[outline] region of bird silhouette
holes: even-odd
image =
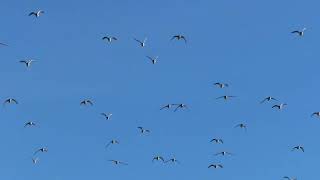
[[[282,178],[289,180],[297,180],[297,178],[293,178],[286,176],[285,176]]]
[[[264,103],[264,102],[273,100],[277,101],[278,100],[270,96],[267,97],[259,103],[261,104]]]
[[[135,38],[133,39],[139,43],[141,47],[145,47],[146,45],[147,38],[146,38],[142,41],[139,40]]]
[[[230,87],[229,86],[227,83],[216,82],[215,84],[214,82],[214,85],[220,88]]]
[[[224,143],[222,139],[219,139],[215,138],[213,139],[209,142],[213,142],[217,144],[223,144]]]
[[[155,156],[152,161],[152,162],[156,161],[160,161],[165,162],[164,158],[161,156]]]
[[[112,115],[112,113],[101,113],[101,115],[105,117],[106,120],[110,120]]]
[[[44,14],[44,11],[43,10],[39,10],[37,11],[31,12],[30,11],[29,16],[35,15],[34,16],[38,18],[38,16],[39,18],[41,14]]]
[[[110,42],[118,40],[116,37],[112,36],[105,36],[101,39],[104,40],[108,40],[106,41],[112,43]]]
[[[48,150],[46,147],[42,147],[44,148],[41,148],[34,152],[34,155],[38,154],[37,153],[41,152],[45,153],[49,151]]]
[[[223,98],[224,100],[228,100],[228,99],[236,97],[236,96],[225,95],[223,96],[218,97],[215,99],[219,99]]]
[[[150,133],[150,130],[146,129],[145,129],[142,127],[138,127],[138,129],[140,129],[141,134],[148,133]]]
[[[223,151],[219,152],[213,155],[217,156],[220,155],[224,156],[229,155],[234,155],[231,153],[226,151]]]
[[[120,165],[120,164],[124,165],[128,165],[129,164],[121,161],[115,160],[108,160],[111,162],[115,164],[116,165]]]
[[[37,60],[33,60],[32,59],[28,60],[22,60],[18,62],[23,63],[27,66],[25,67],[30,67],[32,63],[36,61]]]
[[[110,141],[106,146],[107,149],[110,145],[116,144],[120,144],[118,143],[120,142],[114,139]]]
[[[149,56],[145,56],[153,63],[151,64],[156,64],[157,62],[158,56],[154,57],[154,58]]]
[[[210,168],[215,168],[213,169],[223,168],[223,165],[221,164],[211,164],[207,167]]]
[[[284,107],[288,105],[286,103],[282,103],[277,105],[272,106],[272,108],[276,108],[280,110],[284,108]]]
[[[245,129],[247,132],[247,125],[246,125],[242,123],[239,124],[235,126],[235,128],[240,127],[238,128]]]
[[[293,146],[292,151],[297,150],[301,150],[299,151],[305,152],[304,147],[299,145],[294,147]]]
[[[305,32],[307,28],[303,28],[302,30],[297,30],[290,32],[294,34],[298,34],[300,36],[304,36],[304,32]]]
[[[320,112],[315,112],[311,114],[311,117],[315,116],[320,117]]]
[[[17,100],[12,98],[9,98],[5,100],[3,104],[5,105],[6,104],[18,104],[18,101]]]
[[[86,106],[87,105],[91,105],[92,107],[93,103],[91,100],[87,99],[86,99],[82,101],[81,100],[80,105],[85,105]]]
[[[177,106],[174,111],[175,112],[179,109],[188,109],[188,106],[185,104],[171,104]]]
[[[180,35],[175,35],[170,39],[172,40],[176,39],[177,40],[184,40],[185,43],[187,43],[187,41],[185,37],[186,36]]]
[[[31,126],[35,126],[37,125],[33,122],[29,121],[30,122],[25,123],[24,127]]]

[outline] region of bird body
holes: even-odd
[[[39,152],[43,152],[44,153],[48,152],[48,150],[45,146],[44,148],[41,148],[37,150],[34,154],[35,155]]]
[[[226,83],[222,83],[218,82],[216,83],[214,83],[214,85],[220,88],[223,88],[228,87],[230,86]]]
[[[31,12],[30,11],[29,16],[35,15],[34,16],[38,18],[39,17],[41,17],[39,16],[45,12],[43,10],[39,10],[37,11]]]
[[[223,165],[221,164],[212,164],[208,166],[208,168],[212,168],[216,169],[219,168],[223,168]]]
[[[140,129],[141,134],[148,133],[150,133],[150,130],[146,129],[142,127],[138,127],[138,129]]]
[[[300,151],[305,152],[304,147],[299,145],[294,147],[293,146],[292,151],[297,150],[302,150]]]
[[[111,118],[112,114],[113,113],[101,113],[101,115],[105,117],[106,120],[109,120]]]
[[[32,63],[36,61],[37,60],[33,60],[32,59],[28,60],[22,60],[18,62],[23,63],[27,66],[25,67],[30,67]]]
[[[269,96],[267,97],[259,103],[261,103],[261,104],[265,102],[265,101],[269,101],[273,100],[277,101],[278,100],[270,96]]]
[[[118,143],[120,142],[114,139],[110,141],[106,146],[107,149],[110,145],[116,144],[120,144]]]
[[[213,139],[209,142],[213,142],[217,144],[223,144],[223,140],[221,139],[217,139],[215,138]]]
[[[111,36],[105,36],[102,38],[102,40],[106,40],[111,43],[113,41],[119,40],[115,37]]]
[[[9,98],[5,100],[3,104],[5,105],[6,104],[18,104],[18,101],[17,100],[12,98]]]
[[[31,126],[35,126],[36,124],[35,123],[30,121],[30,122],[25,123],[25,126],[23,127]]]
[[[276,108],[280,110],[284,108],[284,107],[288,105],[285,103],[280,103],[282,104],[272,106],[272,108]]]
[[[187,43],[187,41],[184,35],[175,35],[170,39],[173,40],[175,39],[180,40],[184,40],[185,43]]]
[[[296,34],[298,34],[300,36],[304,36],[304,32],[306,31],[306,28],[301,29],[303,30],[296,30],[291,32],[291,33]]]
[[[154,162],[156,159],[156,161],[160,161],[165,162],[164,158],[161,156],[155,156],[152,161]]]
[[[135,38],[133,39],[139,43],[141,47],[145,47],[147,39],[146,37],[143,41],[141,41]]]
[[[80,105],[91,105],[92,107],[93,103],[91,100],[87,99],[86,99],[82,101],[81,100]]]
[[[157,62],[158,56],[154,57],[155,58],[148,56],[146,57],[153,63],[151,64],[156,64]]]

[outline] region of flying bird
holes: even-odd
[[[175,110],[173,111],[175,112],[179,109],[188,109],[188,106],[185,104],[173,104],[171,105],[176,105],[177,106]]]
[[[129,165],[127,163],[116,160],[108,160],[117,165],[121,164],[124,165]]]
[[[113,41],[119,40],[115,37],[111,36],[105,36],[102,38],[102,40],[106,40],[111,43]]]
[[[114,140],[111,140],[106,146],[107,149],[110,145],[116,144],[120,144],[119,143],[118,141],[113,139]]]
[[[208,168],[212,168],[216,169],[219,168],[223,168],[223,165],[221,164],[212,164],[208,166]]]
[[[235,128],[239,127],[239,128],[247,130],[247,125],[246,125],[242,123],[239,124],[235,126]]]
[[[87,99],[86,99],[82,101],[81,100],[80,105],[91,105],[92,107],[93,103],[91,100]]]
[[[32,160],[33,164],[37,164],[39,160],[39,158],[32,158]]]
[[[157,62],[158,56],[154,57],[154,58],[149,56],[145,56],[153,63],[151,64],[156,64]]]
[[[259,103],[261,104],[265,102],[265,101],[269,101],[273,100],[277,101],[278,100],[270,96],[269,96],[267,97]]]
[[[289,180],[297,180],[297,178],[293,178],[286,176],[285,176],[282,178]]]
[[[300,146],[296,146],[292,148],[292,151],[297,150],[302,150],[300,151],[305,152],[304,147],[299,145]]]
[[[44,148],[41,148],[36,151],[35,151],[34,155],[35,155],[39,152],[43,152],[44,153],[48,152],[48,149],[46,147],[42,147]]]
[[[34,16],[38,18],[39,17],[41,17],[39,16],[45,12],[42,10],[40,10],[35,12],[31,12],[30,11],[29,16],[35,15]]]
[[[147,39],[146,37],[143,41],[141,41],[135,38],[133,39],[139,43],[141,47],[145,47]]]
[[[5,100],[3,104],[5,105],[6,104],[18,104],[18,101],[12,98],[9,98]]]
[[[36,61],[37,60],[31,60],[33,59],[29,60],[22,60],[18,62],[23,63],[26,65],[26,67],[30,67],[32,63]]]
[[[180,35],[176,35],[172,37],[171,40],[177,39],[178,40],[184,40],[185,43],[187,43],[187,41],[185,37],[186,36]]]
[[[141,134],[148,133],[150,133],[150,130],[146,129],[145,129],[142,127],[138,127],[138,129],[140,129]]]
[[[228,100],[228,99],[236,97],[237,96],[231,96],[225,95],[223,96],[218,97],[215,99],[219,99],[223,98],[224,100]]]
[[[228,87],[230,86],[226,83],[222,83],[218,82],[216,83],[214,83],[214,85],[220,88],[223,88]]]
[[[223,152],[216,153],[215,156],[221,155],[223,156],[230,155],[234,155],[232,153],[225,151],[221,151]]]
[[[175,157],[172,158],[164,162],[166,163],[171,162],[172,163],[176,163],[180,164],[180,160],[179,162]]]
[[[164,158],[161,156],[155,156],[152,161],[153,163],[156,159],[156,161],[160,161],[165,162]]]
[[[221,139],[217,139],[215,138],[213,139],[209,142],[213,142],[217,144],[223,144],[223,140]]]
[[[106,121],[107,120],[111,119],[112,113],[101,113],[101,115],[105,117]]]
[[[272,108],[276,108],[280,110],[284,108],[284,107],[288,105],[285,103],[280,103],[282,104],[272,106]]]
[[[159,109],[161,110],[165,109],[169,109],[174,105],[172,104],[167,104],[163,106]]]
[[[35,123],[30,121],[30,122],[25,123],[24,127],[31,126],[29,127],[34,126],[37,125]]]
[[[312,117],[316,115],[318,117],[320,117],[320,112],[315,112],[311,114],[311,118]]]
[[[296,30],[291,32],[291,33],[296,34],[300,35],[298,36],[303,36],[305,31],[306,31],[307,28],[303,28],[302,30]]]

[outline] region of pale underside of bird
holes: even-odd
[[[231,153],[226,151],[223,151],[219,152],[213,155],[217,156],[220,155],[224,156],[229,155],[230,156],[234,154]]]
[[[5,100],[3,104],[5,105],[6,104],[18,104],[18,101],[16,99],[12,98],[9,98]]]
[[[261,104],[267,101],[272,101],[270,100],[278,101],[278,100],[270,96],[267,97],[260,102]]]
[[[45,146],[44,148],[41,148],[34,152],[34,156],[35,155],[40,152],[44,153],[48,152],[48,150]]]
[[[177,40],[184,40],[185,43],[187,43],[187,40],[185,36],[183,35],[175,35],[170,39],[172,40],[176,39]]]
[[[311,117],[315,116],[320,117],[320,112],[318,111],[319,112],[315,112],[311,114]]]
[[[119,144],[119,141],[118,141],[114,139],[110,141],[106,146],[107,149],[110,145]]]
[[[87,99],[86,99],[82,101],[81,100],[80,105],[85,105],[86,106],[87,105],[91,105],[92,107],[93,103],[91,100]]]
[[[150,133],[151,131],[142,127],[138,127],[139,131],[140,129],[141,134]]]
[[[123,165],[127,165],[129,164],[121,161],[115,160],[108,160],[110,161],[116,165],[121,165],[119,164]]]
[[[33,126],[37,126],[36,125],[34,122],[30,121],[26,123],[25,123],[24,127],[28,127],[29,125],[29,127]]]
[[[30,12],[29,15],[30,16],[34,15],[36,17],[41,17],[39,16],[45,12],[42,10],[37,10],[39,11]]]
[[[35,60],[29,59],[31,60],[22,60],[18,62],[23,63],[26,65],[26,67],[30,67],[33,62],[36,62],[36,60]]]
[[[236,96],[229,95],[225,95],[223,96],[218,97],[215,99],[221,99],[228,100],[232,98],[235,98]]]
[[[118,40],[116,37],[112,36],[105,36],[101,39],[103,40],[107,40],[105,41],[110,42]]]
[[[143,38],[145,39],[142,41],[138,39],[135,38],[133,39],[139,43],[141,47],[145,47],[146,45],[147,38]]]
[[[230,87],[229,86],[227,83],[216,82],[218,83],[214,83],[214,85],[220,88]]]
[[[215,168],[213,169],[223,168],[223,165],[221,164],[211,164],[207,167],[210,168]]]
[[[146,56],[151,62],[152,64],[156,64],[158,59],[158,56],[154,57]]]
[[[217,144],[223,144],[225,142],[221,139],[213,138],[215,139],[213,139],[209,142],[213,142]]]
[[[106,120],[110,120],[112,115],[114,114],[110,113],[101,113],[101,115],[105,117]]]
[[[152,162],[156,161],[160,161],[165,162],[164,158],[161,156],[155,156],[152,161]]]
[[[288,105],[286,103],[282,103],[277,105],[272,106],[272,108],[276,108],[280,110],[284,108],[284,107]]]
[[[305,31],[306,31],[307,28],[303,28],[302,30],[296,30],[291,32],[291,33],[296,34],[300,36],[303,36]]]
[[[285,176],[282,178],[289,180],[296,180],[298,179],[294,177],[294,178],[286,176]]]
[[[292,151],[299,150],[303,152],[305,152],[305,150],[303,146],[296,146],[292,148]]]
[[[37,164],[39,162],[39,158],[32,158],[32,160],[33,164]]]

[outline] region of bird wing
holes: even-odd
[[[295,31],[290,32],[292,33],[301,33],[299,31],[295,30]]]
[[[216,99],[220,99],[225,97],[223,96],[219,96],[221,97],[217,97]]]
[[[87,100],[87,104],[88,103],[91,105],[93,105],[93,102],[89,100]]]
[[[175,40],[173,39],[178,38],[178,35],[176,35],[172,37],[171,40]]]
[[[264,103],[267,99],[266,97],[265,99],[263,99],[260,103],[260,104]]]
[[[4,43],[0,43],[0,45],[7,46],[8,46],[8,45]]]
[[[29,16],[33,15],[37,15],[36,14],[35,12],[31,12],[30,14],[29,12]]]
[[[112,37],[113,40],[119,40],[115,37]]]
[[[134,39],[134,40],[142,44],[142,43],[144,43],[139,40],[135,38]]]

